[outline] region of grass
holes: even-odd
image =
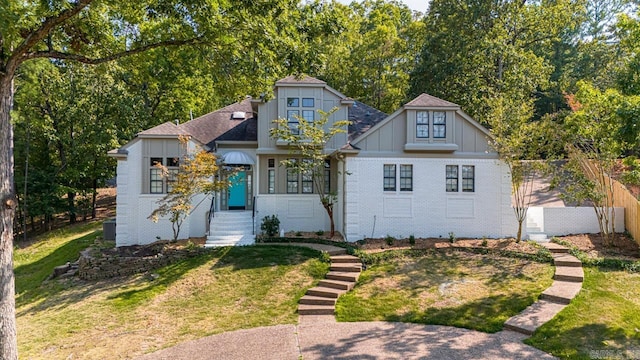
[[[134,357],[181,342],[230,330],[297,322],[297,300],[328,271],[328,264],[320,260],[319,253],[310,249],[296,247],[272,246],[221,248],[209,251],[202,255],[159,269],[157,279],[142,275],[90,282],[73,279],[45,280],[55,266],[77,258],[77,252],[93,242],[97,234],[95,226],[63,231],[23,248],[16,248],[16,282],[19,293],[17,312],[19,352],[22,358],[66,359],[71,358],[96,359]]]
[[[583,288],[576,298],[558,315],[540,328],[525,342],[558,357],[568,359],[611,358],[638,358],[640,354],[640,274],[597,267],[586,267]]]
[[[386,261],[373,265],[363,272],[354,291],[340,297],[336,307],[338,321],[396,321],[429,324],[449,325],[489,332],[501,331],[504,322],[510,317],[518,313],[536,300],[541,292],[552,283],[553,268],[549,265],[524,259],[507,258],[494,255],[486,255],[458,252],[421,251],[415,256],[388,256]]]

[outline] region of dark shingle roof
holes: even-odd
[[[459,107],[459,105],[424,93],[417,97],[406,104],[405,106],[428,107]]]
[[[372,127],[387,117],[387,114],[372,107],[358,101],[355,101],[353,105],[348,108],[348,116],[350,123],[348,130],[348,136],[349,142],[363,134]]]
[[[210,113],[204,115],[180,125],[180,128],[188,133],[203,144],[209,144],[221,136],[229,132],[236,127],[241,126],[250,119],[254,118],[251,102],[251,97],[244,100],[230,105]],[[232,119],[233,112],[244,112],[245,116],[243,120]],[[244,139],[247,135],[241,135],[238,131],[233,133]],[[228,137],[226,140],[239,140]],[[254,135],[252,140],[257,140],[257,136]]]
[[[212,148],[215,141],[257,141],[257,118],[252,118],[241,122],[236,126],[214,139],[206,145]]]

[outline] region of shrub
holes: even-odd
[[[319,230],[314,233],[318,236],[320,236],[324,235],[325,231],[324,233],[324,230]]]
[[[389,235],[388,234],[385,238],[385,240],[386,244],[390,246],[394,244],[395,238],[393,236]]]
[[[416,242],[415,240],[415,236],[414,235],[410,235],[409,238],[409,244],[412,246],[414,246]]]
[[[483,247],[487,247],[488,245],[488,240],[485,238],[483,238],[481,245]]]
[[[298,231],[295,233],[295,236],[300,237],[302,236],[302,232]]]
[[[269,216],[265,216],[262,221],[260,228],[267,236],[272,237],[278,234],[280,222],[277,216],[278,215],[273,215]]]
[[[455,243],[456,239],[456,236],[454,232],[449,232],[449,239],[450,243]]]

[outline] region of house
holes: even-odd
[[[248,98],[180,125],[169,122],[141,132],[131,142],[109,153],[117,160],[117,197],[116,240],[118,246],[150,243],[159,239],[171,238],[171,225],[167,219],[154,223],[147,218],[170,187],[170,179],[163,178],[153,164],[160,162],[173,171],[177,171],[181,152],[179,137],[190,136],[189,146],[214,152],[225,165],[240,169],[228,190],[210,197],[201,196],[195,200],[196,208],[183,224],[180,238],[207,236],[209,245],[252,243],[262,217],[276,213],[284,230],[306,231],[329,230],[329,219],[307,179],[280,165],[281,160],[294,157],[287,144],[268,136],[275,118],[286,118],[290,127],[297,127],[296,115],[311,120],[319,116],[315,109],[338,109],[331,114],[330,122],[348,119],[350,124],[344,133],[334,137],[326,148],[328,156],[325,172],[329,188],[339,196],[333,211],[336,227],[350,242],[366,237],[407,236],[425,237],[470,236],[502,237],[515,235],[516,223],[510,200],[511,185],[508,170],[488,143],[490,133],[455,104],[423,93],[389,115],[345,96],[322,81],[312,77],[297,78],[290,76],[276,82],[272,100]]]

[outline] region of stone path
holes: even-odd
[[[542,293],[539,301],[533,304],[517,315],[512,317],[506,321],[504,327],[507,329],[530,335],[538,328],[550,320],[563,309],[580,292],[584,278],[584,274],[580,260],[573,256],[568,254],[569,249],[558,244],[549,242],[541,244],[552,252],[554,259],[555,271],[554,280],[551,286]]]

